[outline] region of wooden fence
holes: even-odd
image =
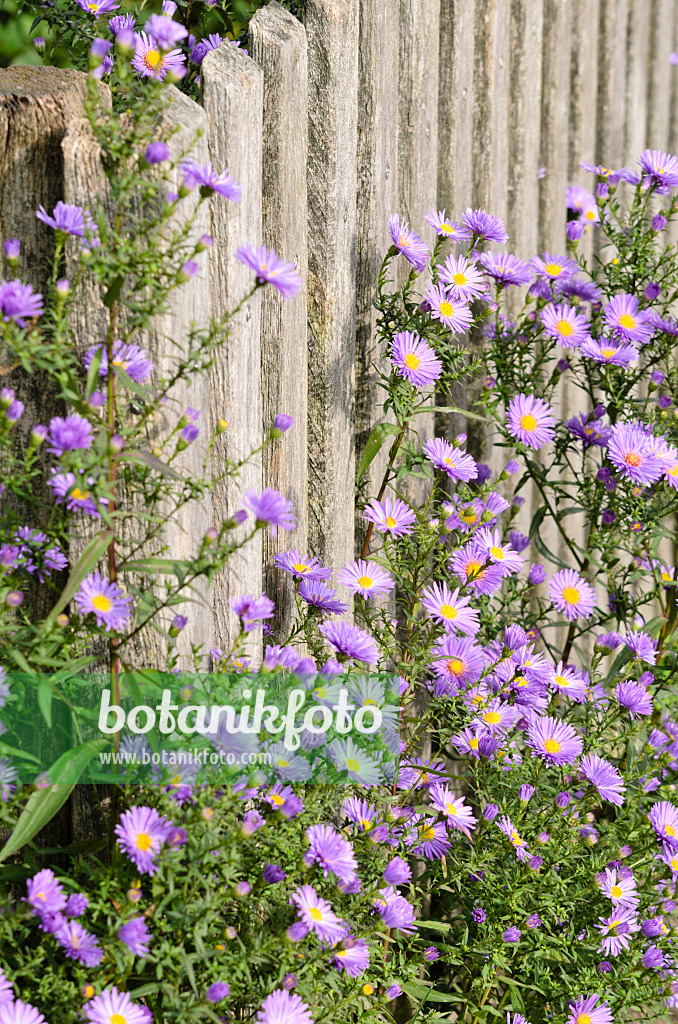
[[[511,250],[526,258],[541,248],[562,253],[565,243],[565,187],[572,180],[591,187],[592,179],[578,168],[581,159],[614,167],[633,161],[643,148],[678,149],[678,70],[668,62],[678,32],[678,0],[307,0],[302,23],[273,0],[252,19],[246,53],[226,43],[207,56],[202,67],[203,106],[179,96],[166,116],[185,139],[199,126],[205,130],[195,155],[231,172],[243,185],[242,203],[212,202],[210,230],[216,242],[201,274],[186,285],[151,346],[161,359],[163,335],[179,337],[188,320],[233,307],[250,283],[251,273],[232,258],[239,242],[262,242],[296,263],[306,286],[289,304],[267,289],[240,314],[207,388],[194,402],[231,424],[225,436],[229,457],[240,457],[259,440],[279,411],[295,416],[295,427],[242,475],[242,488],[276,487],[294,500],[298,529],[247,549],[216,582],[206,606],[192,613],[192,640],[227,647],[236,625],[227,598],[266,587],[288,619],[290,594],[271,564],[276,552],[293,546],[337,567],[356,552],[355,465],[383,402],[369,365],[375,357],[373,289],[377,269],[388,244],[387,217],[396,211],[432,242],[423,214],[433,206],[458,214],[467,206],[484,207],[507,222]],[[0,235],[22,237],[34,285],[39,286],[52,237],[33,216],[39,202],[50,208],[59,198],[86,203],[94,188],[81,168],[96,176],[95,154],[83,163],[80,129],[84,91],[81,74],[47,68],[14,67],[0,72]],[[189,520],[177,524],[177,545],[189,548],[204,527],[239,508],[239,490],[229,483]],[[82,344],[98,340],[93,319],[78,327]],[[370,494],[383,471],[383,459],[376,459],[366,484]],[[479,454],[487,441],[468,426],[471,447]],[[467,424],[456,415],[443,428],[455,434]],[[458,401],[473,401],[473,388]]]

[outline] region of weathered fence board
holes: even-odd
[[[597,158],[608,167],[616,168],[623,166],[624,154],[627,59],[628,0],[615,0],[601,4],[600,14],[598,69]]]
[[[538,220],[535,200],[538,190],[541,144],[540,132],[541,110],[543,7],[543,0],[513,0],[511,5],[509,86],[510,96],[508,130],[508,167],[509,171],[507,225],[510,238],[510,249],[522,257],[530,257],[536,252],[538,241]]]
[[[357,147],[356,241],[356,312],[355,419],[356,465],[359,466],[369,434],[375,425],[384,420],[383,404],[386,394],[376,383],[377,373],[373,366],[385,363],[375,335],[376,315],[373,303],[377,275],[384,255],[389,247],[388,218],[398,210],[398,132],[393,130],[398,118],[399,38],[391,29],[398,17],[399,0],[361,0],[359,15],[359,61]],[[368,497],[378,493],[388,459],[388,446],[384,445],[357,486],[360,494]],[[357,516],[355,526],[356,557],[361,552],[366,532],[365,522]]]
[[[624,147],[623,162],[628,165],[632,165],[639,154],[645,148],[652,108],[648,108],[648,95],[651,82],[649,75],[650,69],[649,41],[652,12],[647,0],[629,0],[627,32],[627,58]],[[668,61],[664,62],[668,68]]]
[[[308,363],[309,383],[308,406],[308,514],[309,550],[327,565],[338,567],[354,555],[354,511],[355,451],[354,430],[357,137],[358,83],[358,7],[352,0],[309,0],[303,13],[308,42],[309,96],[308,216],[309,220],[308,279]]]
[[[282,259],[295,261],[305,286],[307,277],[307,189],[308,83],[306,33],[302,24],[274,0],[256,13],[249,25],[248,51],[264,71],[262,195],[263,242],[274,249]],[[261,368],[263,427],[266,432],[278,412],[294,416],[294,428],[268,448],[264,460],[264,486],[278,489],[293,501],[297,527],[291,536],[280,530],[273,539],[268,532],[264,539],[264,581],[268,595],[276,601],[280,623],[290,622],[291,602],[289,583],[272,565],[274,554],[291,546],[305,550],[308,538],[307,463],[307,412],[308,380],[306,287],[289,303],[269,287],[262,298]]]
[[[251,58],[227,42],[206,56],[201,69],[203,101],[208,121],[209,158],[217,169],[227,168],[244,189],[239,204],[220,199],[212,203],[210,232],[215,241],[210,251],[211,314],[217,317],[234,308],[252,288],[252,271],[233,257],[237,246],[245,243],[260,244],[262,228],[263,71]],[[210,405],[212,430],[222,418],[228,422],[228,427],[215,444],[212,468],[218,474],[225,459],[238,463],[262,442],[261,327],[261,294],[259,290],[230,322],[230,336],[218,354],[210,378]],[[224,650],[231,646],[239,623],[229,605],[231,597],[262,592],[262,536],[258,536],[230,559],[225,570],[214,579],[212,592],[216,645]],[[213,491],[213,523],[217,525],[242,506],[242,493],[262,490],[262,465],[260,455],[243,466],[237,479],[227,479]],[[248,652],[257,655],[261,646],[259,631],[253,631],[248,638]],[[237,540],[252,528],[247,522],[232,533]]]
[[[570,78],[570,50],[569,39],[571,6],[567,0],[545,0],[542,75],[541,154],[541,164],[546,170],[540,184],[540,219],[539,232],[540,248],[564,252],[565,240],[565,192],[568,181],[568,125],[569,111],[568,94]]]
[[[647,134],[636,151],[631,156],[636,157],[643,148],[647,147],[665,150],[670,146],[669,138],[672,121],[671,112],[671,98],[672,84],[676,77],[676,71],[669,61],[669,55],[674,48],[677,14],[675,0],[652,0],[651,4],[645,3],[641,5],[641,0],[635,0],[635,5],[642,6],[646,19],[649,15],[649,43],[648,48],[649,72],[646,81],[638,84],[646,92],[647,112]]]

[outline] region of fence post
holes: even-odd
[[[438,115],[437,205],[456,217],[472,202],[473,180],[472,153],[474,98],[473,66],[474,62],[474,0],[450,0],[441,5],[440,20]]]
[[[308,43],[309,96],[308,118],[308,427],[309,547],[312,555],[320,557],[325,564],[337,568],[354,555],[355,436],[354,431],[356,228],[358,69],[358,10],[354,0],[308,0],[303,11]]]
[[[570,6],[568,0],[545,0],[542,79],[541,150],[540,164],[546,168],[545,176],[540,183],[540,224],[539,247],[557,252],[564,252],[566,216],[565,197],[568,180],[568,139],[570,63]]]
[[[636,159],[645,148],[653,104],[648,108],[648,102],[651,86],[649,45],[651,19],[655,12],[645,0],[629,0],[627,38],[631,43],[627,48],[627,66],[625,100],[625,121],[623,163],[633,167]],[[659,46],[667,72],[671,70],[667,54]],[[660,122],[661,103],[658,103],[655,124]],[[652,65],[654,71],[657,62]]]
[[[243,189],[240,203],[214,202],[211,211],[211,233],[215,241],[210,251],[210,298],[212,315],[219,317],[237,305],[252,287],[252,271],[233,257],[239,243],[261,244],[262,231],[263,72],[257,64],[240,49],[227,42],[206,55],[201,68],[203,101],[208,121],[207,141],[210,159],[217,170],[228,168]],[[230,323],[231,334],[216,357],[209,381],[212,429],[223,417],[229,425],[214,447],[213,469],[218,473],[225,458],[236,463],[262,442],[261,317],[262,291],[258,291]],[[223,649],[231,647],[239,626],[228,600],[242,594],[260,594],[262,589],[262,545],[260,532],[253,541],[234,555],[213,583],[213,597],[216,644]],[[242,492],[262,490],[261,455],[243,467],[237,480],[227,479],[213,493],[213,514],[215,526],[242,506]],[[248,636],[249,654],[261,654],[261,632],[255,631]],[[244,524],[232,533],[236,540],[251,529],[251,522]]]
[[[511,7],[510,28],[510,56],[509,75],[510,85],[508,163],[509,170],[507,224],[511,250],[524,258],[532,256],[538,248],[538,205],[535,201],[539,182],[542,57],[543,0],[513,0]]]
[[[671,114],[671,93],[672,79],[675,79],[675,71],[668,58],[669,54],[675,47],[675,35],[677,16],[675,0],[652,0],[651,5],[635,0],[635,6],[642,7],[643,12],[649,20],[649,53],[650,67],[646,84],[648,115],[646,136],[641,147],[631,155],[636,158],[645,147],[665,150],[669,147],[669,134],[672,121]]]
[[[279,623],[285,629],[291,622],[292,604],[289,580],[271,564],[275,554],[294,546],[304,555],[308,540],[307,467],[307,304],[306,300],[307,258],[307,54],[306,33],[302,24],[274,0],[256,12],[250,23],[248,50],[264,72],[262,193],[263,242],[286,260],[295,260],[305,288],[288,303],[269,286],[262,296],[261,356],[263,430],[268,431],[277,412],[292,415],[296,424],[284,437],[269,447],[264,458],[263,485],[277,489],[293,501],[297,524],[295,533],[278,532],[274,539],[267,533],[264,539],[264,582],[268,595],[276,601]]]
[[[399,16],[399,0],[360,0],[359,25],[359,81],[357,154],[356,371],[356,463],[358,467],[371,430],[379,422],[384,422],[383,403],[387,394],[377,386],[371,364],[383,362],[376,339],[376,312],[372,305],[379,268],[390,243],[387,218],[398,210],[398,133],[394,129],[398,119],[399,43],[397,33],[391,30]],[[358,493],[364,498],[377,495],[388,460],[388,443],[382,448],[358,485]],[[356,515],[356,557],[360,555],[366,531],[364,519]]]
[[[628,0],[615,0],[611,3],[602,3],[600,9],[598,110],[597,133],[597,162],[612,168],[622,167],[624,157],[624,132],[626,97]]]

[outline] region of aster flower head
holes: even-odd
[[[274,563],[278,568],[290,573],[297,579],[307,579],[330,580],[333,570],[322,566],[319,558],[303,555],[294,548],[284,553],[275,556]]]
[[[527,744],[533,750],[533,756],[539,757],[552,764],[558,765],[573,764],[582,751],[583,743],[573,727],[566,723],[551,717],[540,717],[532,720],[527,730],[528,735]]]
[[[622,476],[641,486],[645,486],[658,481],[664,471],[663,460],[659,455],[656,440],[640,423],[617,423],[613,425],[608,447],[608,457]]]
[[[422,815],[415,815],[410,820],[411,827],[409,832],[406,836],[406,841],[412,848],[414,853],[431,860],[439,859],[447,853],[451,846],[446,826],[432,818],[427,818]]]
[[[435,468],[446,473],[452,480],[468,482],[477,477],[477,468],[474,459],[466,452],[442,438],[431,438],[424,444],[423,449],[425,455]]]
[[[648,815],[651,824],[658,837],[666,842],[670,847],[678,849],[678,811],[673,804],[667,801],[663,801],[653,805]]]
[[[487,252],[482,254],[479,259],[479,263],[483,266],[487,274],[500,284],[507,286],[518,286],[530,283],[532,279],[532,269],[528,263],[512,254]]]
[[[434,660],[429,665],[435,677],[434,692],[437,697],[443,694],[453,695],[459,692],[460,687],[476,682],[480,677],[484,668],[484,659],[482,649],[471,637],[461,637],[449,634],[435,645],[431,653]]]
[[[112,346],[113,366],[122,369],[135,383],[143,383],[149,379],[154,369],[153,361],[148,360],[144,351],[139,345],[124,343],[121,339],[117,339]],[[101,352],[101,360],[98,373],[103,377],[108,375],[108,357],[106,347],[98,345],[89,349],[85,354],[83,360],[84,367],[88,370],[96,353]]]
[[[472,590],[482,594],[492,593],[500,587],[505,575],[500,564],[488,564],[489,558],[486,545],[474,541],[455,552],[450,562],[450,569],[456,575]]]
[[[459,830],[467,835],[476,827],[476,819],[472,813],[471,808],[465,804],[465,798],[455,796],[448,786],[441,783],[436,783],[430,787],[431,805],[447,817],[447,824],[453,828]]]
[[[573,436],[581,438],[585,449],[593,445],[601,447],[606,447],[612,434],[612,427],[601,425],[599,420],[593,417],[591,413],[582,413],[566,421],[565,425]]]
[[[403,255],[419,274],[425,268],[430,257],[429,249],[417,233],[409,229],[409,223],[400,220],[395,213],[388,220],[389,231],[393,245],[401,255]]]
[[[580,776],[596,788],[601,798],[618,806],[623,805],[625,788],[619,771],[612,765],[597,755],[592,754],[582,757],[579,767]]]
[[[618,906],[614,910],[612,915],[608,917],[599,917],[600,924],[595,926],[602,935],[601,948],[607,956],[617,956],[623,951],[628,949],[632,934],[640,930],[637,920],[635,908]]]
[[[29,1004],[25,1003],[18,998],[16,1001],[8,1000],[0,1001],[0,1024],[45,1024],[45,1018],[36,1008]]]
[[[354,877],[357,871],[358,865],[350,842],[328,825],[315,825],[306,830],[306,836],[310,844],[309,849],[304,856],[305,863],[309,865],[317,863],[322,867],[325,878],[332,871],[342,882],[350,882]]]
[[[37,914],[54,914],[64,909],[67,900],[62,887],[51,869],[43,869],[27,882],[27,894],[25,900]]]
[[[597,994],[591,994],[587,996],[581,996],[577,999],[570,1002],[570,1014],[565,1024],[613,1024],[613,1017],[609,1005],[604,1002],[598,1002],[601,997]]]
[[[658,194],[667,194],[671,188],[678,187],[678,159],[673,155],[656,150],[646,149],[638,159],[643,175],[643,187],[652,189]]]
[[[103,958],[103,951],[99,945],[96,936],[86,931],[78,921],[72,920],[63,923],[55,932],[55,937],[64,951],[65,956],[87,967],[96,967]]]
[[[573,621],[578,617],[589,618],[596,607],[596,598],[594,589],[572,568],[555,573],[548,585],[548,593],[555,606],[568,620]]]
[[[582,344],[580,351],[583,356],[601,364],[623,367],[627,367],[638,358],[638,350],[633,344],[626,344],[605,339],[596,340],[590,339]]]
[[[211,161],[203,166],[193,161],[185,161],[180,165],[180,169],[184,175],[184,187],[190,190],[197,186],[205,197],[214,193],[224,196],[234,202],[239,202],[242,194],[241,186],[232,177],[227,170],[219,175],[213,169]],[[237,258],[241,258],[238,254],[244,246],[235,253]]]
[[[12,320],[20,327],[26,327],[26,321],[38,316],[44,311],[42,294],[33,292],[31,286],[16,280],[8,281],[3,279],[0,283],[0,315],[5,323]]]
[[[549,683],[555,692],[561,693],[577,702],[583,702],[586,698],[588,682],[575,668],[565,667],[561,660],[549,674]]]
[[[644,344],[650,340],[654,330],[651,311],[639,309],[638,299],[632,294],[622,293],[613,297],[605,308],[604,317],[604,322],[621,336],[624,340],[640,344]]]
[[[642,631],[632,631],[621,638],[623,643],[632,653],[634,660],[641,660],[646,662],[651,665],[655,665],[658,645],[658,641],[653,639],[646,633]]]
[[[457,256],[449,255],[439,271],[439,280],[448,287],[448,294],[453,300],[468,302],[487,293],[487,287],[485,279],[478,269],[476,263],[463,256]]]
[[[514,550],[510,544],[502,544],[499,530],[481,529],[476,534],[476,543],[480,546],[486,560],[497,566],[501,570],[503,577],[508,577],[520,571],[524,563],[524,557]]]
[[[257,1013],[257,1024],[314,1024],[308,1005],[303,1002],[300,996],[294,994],[285,988],[276,990],[266,997]]]
[[[152,1024],[153,1015],[150,1010],[133,1002],[127,992],[120,992],[113,986],[90,1000],[83,1007],[83,1011],[86,1021],[90,1024],[111,1024],[111,1020],[118,1024]]]
[[[270,488],[265,488],[259,496],[254,491],[246,492],[244,496],[244,503],[254,516],[258,524],[266,524],[270,526],[272,536],[276,535],[278,528],[290,531],[294,529],[296,525],[292,502],[288,500],[277,490]]]
[[[508,240],[508,234],[500,218],[490,215],[483,209],[474,210],[469,207],[464,211],[463,218],[464,225],[478,240],[493,241],[503,244]]]
[[[165,818],[159,815],[155,809],[143,806],[135,806],[121,815],[120,822],[114,829],[120,847],[142,874],[154,875],[157,870],[157,856],[171,829],[171,823]]]
[[[627,710],[632,721],[637,717],[651,715],[653,708],[653,701],[651,696],[642,684],[632,681],[626,681],[618,684],[615,690],[615,696],[620,706]]]
[[[437,357],[433,349],[414,332],[399,332],[394,338],[391,359],[401,376],[417,387],[428,387],[439,377],[442,370],[442,363]]]
[[[347,562],[337,574],[337,583],[345,586],[353,593],[366,598],[384,597],[392,590],[395,584],[391,576],[375,562],[360,559],[352,562]]]
[[[47,451],[60,457],[67,451],[86,449],[90,448],[92,444],[92,427],[88,420],[76,412],[66,417],[54,417],[50,420],[49,427]]]
[[[555,429],[556,419],[553,415],[550,405],[545,401],[534,396],[528,396],[522,393],[512,399],[507,410],[507,425],[509,433],[515,438],[531,448],[539,449],[555,438]]]
[[[131,616],[130,610],[131,598],[125,596],[117,584],[105,579],[98,572],[92,572],[84,579],[74,599],[76,605],[82,615],[93,613],[96,617],[97,625],[107,630],[120,630],[126,627],[130,620]]]
[[[389,534],[394,537],[399,537],[412,533],[413,529],[412,525],[416,520],[416,514],[410,506],[398,498],[394,502],[387,497],[380,501],[372,499],[365,508],[363,518],[373,523],[376,529],[380,532]]]
[[[497,820],[497,827],[509,840],[516,852],[518,859],[524,862],[528,859],[529,853],[525,840],[521,837],[508,816],[505,815]]]
[[[299,595],[308,605],[332,614],[342,614],[348,610],[348,606],[336,598],[336,591],[329,587],[325,580],[303,579],[299,587]]]
[[[557,281],[561,282],[573,276],[579,269],[578,265],[570,258],[566,256],[554,255],[546,252],[541,256],[535,256],[529,261],[536,277],[549,283]]]
[[[452,221],[446,215],[446,210],[438,211],[433,209],[424,214],[424,219],[436,232],[439,236],[447,238],[453,242],[459,242],[470,238],[470,231],[456,221]]]
[[[469,607],[470,597],[459,597],[459,587],[452,592],[444,581],[443,583],[434,583],[423,589],[421,601],[423,607],[432,617],[436,621],[444,625],[447,630],[456,633],[462,633],[467,636],[477,634],[479,627],[479,613],[474,609]]]
[[[606,867],[596,880],[599,888],[612,902],[614,906],[637,907],[639,900],[636,889],[636,882],[633,876],[622,875],[617,868]]]
[[[345,658],[365,662],[369,664],[377,664],[379,657],[379,651],[376,643],[368,633],[349,623],[342,621],[326,623],[318,627],[328,643],[336,653]]]
[[[292,263],[284,263],[273,250],[268,250],[264,245],[257,248],[251,245],[240,246],[236,251],[235,257],[241,262],[249,266],[255,271],[258,282],[271,284],[286,300],[293,298],[301,288],[303,283],[301,278],[297,272],[296,265]]]
[[[433,318],[438,320],[449,330],[458,333],[465,331],[470,325],[473,318],[470,308],[464,302],[454,299],[445,286],[441,285],[430,285],[424,293],[424,299],[430,307],[430,313]]]
[[[89,212],[82,207],[72,204],[67,204],[59,201],[54,208],[51,216],[47,214],[43,206],[39,206],[36,217],[50,227],[59,232],[85,239],[87,231],[96,236],[96,226]],[[89,244],[96,246],[99,242],[94,236]]]
[[[291,901],[296,905],[301,923],[310,931],[314,931],[321,941],[333,944],[341,940],[344,935],[344,924],[333,911],[330,904],[316,893],[315,889],[309,885],[303,885],[292,894]]]
[[[539,314],[546,335],[556,340],[561,347],[579,348],[584,342],[590,341],[589,322],[585,314],[574,307],[562,303],[543,307]]]
[[[134,33],[135,45],[135,51],[132,60],[132,67],[143,77],[150,77],[160,81],[164,80],[168,73],[178,78],[184,77],[186,72],[185,63],[185,56],[180,49],[164,50],[160,43],[144,31]]]
[[[76,0],[77,4],[85,11],[93,15],[98,18],[102,14],[118,9],[119,5],[112,0]]]

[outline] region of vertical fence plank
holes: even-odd
[[[570,63],[570,21],[571,7],[568,0],[545,0],[542,77],[541,164],[545,169],[545,175],[540,184],[540,248],[562,253],[565,243],[565,193],[568,181],[568,138]]]
[[[613,0],[600,4],[598,110],[597,131],[597,162],[615,168],[622,166],[624,157],[624,131],[626,95],[628,0]]]
[[[249,53],[264,72],[263,116],[262,211],[264,245],[274,248],[280,257],[296,263],[305,287],[307,275],[307,46],[304,26],[274,0],[256,13],[249,24]],[[268,532],[264,539],[264,582],[268,595],[276,601],[279,624],[289,624],[292,606],[289,584],[272,564],[275,553],[292,546],[303,550],[307,544],[307,308],[305,288],[288,303],[270,287],[265,290],[262,301],[261,349],[263,430],[268,431],[277,412],[294,416],[294,428],[267,449],[264,460],[264,486],[276,488],[293,502],[297,525],[292,535],[280,530],[273,539]]]
[[[598,70],[598,40],[600,0],[572,0],[571,31],[571,67],[570,78],[568,183],[576,183],[591,190],[593,178],[579,166],[581,162],[596,163],[596,153]],[[580,244],[581,251],[587,259],[591,259],[594,238],[589,231]]]
[[[430,244],[434,238],[433,230],[423,221],[424,214],[437,202],[438,95],[440,0],[400,0],[400,76],[398,122],[398,171],[399,213]],[[416,424],[420,444],[434,435],[434,413],[428,413],[417,417]],[[418,483],[412,489],[412,498],[416,501],[424,494]],[[403,280],[410,268],[401,260]]]
[[[650,71],[649,58],[650,27],[655,4],[650,5],[644,0],[629,0],[627,35],[627,56],[624,149],[623,162],[632,167],[637,157],[645,147],[648,131],[649,118],[652,116],[651,107],[648,111],[649,75]],[[659,121],[659,110],[654,120]],[[667,59],[664,64],[669,68]]]
[[[644,147],[665,150],[669,148],[669,138],[672,121],[671,114],[671,87],[676,75],[675,69],[670,63],[668,57],[674,47],[677,14],[675,0],[652,0],[651,5],[645,3],[643,7],[649,19],[649,72],[646,84],[647,98],[647,135],[641,147],[632,155],[636,158]],[[635,0],[635,4],[640,5],[640,0]]]
[[[360,464],[365,445],[373,426],[384,421],[383,404],[386,394],[377,384],[373,363],[378,366],[385,359],[380,353],[375,332],[376,312],[372,305],[380,263],[390,244],[387,218],[398,210],[397,170],[398,166],[398,133],[394,129],[398,116],[399,64],[399,38],[390,28],[398,19],[399,0],[360,0],[359,23],[359,60],[357,150],[356,332],[355,411],[356,467]],[[388,446],[384,446],[358,484],[358,494],[365,499],[377,494],[387,464]],[[359,514],[355,522],[356,558],[361,551],[366,531],[364,521]]]
[[[309,388],[308,401],[309,491],[308,527],[310,552],[331,567],[338,567],[354,556],[355,437],[354,430],[356,230],[358,62],[358,7],[352,0],[308,0],[303,13],[308,43],[309,91],[308,185],[309,242],[308,257]]]
[[[244,189],[240,203],[214,201],[211,212],[210,288],[211,314],[220,316],[237,305],[252,287],[252,272],[233,257],[239,243],[260,244],[262,232],[262,169],[263,73],[260,67],[239,49],[226,42],[206,55],[201,70],[203,101],[208,121],[208,150],[213,165],[220,170],[227,168]],[[212,466],[217,473],[225,458],[236,463],[261,443],[262,421],[261,349],[260,342],[262,294],[259,290],[231,322],[229,338],[216,357],[210,380],[210,397],[212,430],[222,417],[230,425],[215,444]],[[262,547],[260,535],[234,555],[212,584],[216,645],[225,650],[231,646],[239,624],[228,602],[240,594],[260,594],[262,587]],[[237,480],[227,480],[213,492],[213,517],[216,526],[241,506],[243,492],[262,489],[261,457],[244,466]],[[261,633],[255,630],[248,638],[248,653],[259,654]],[[233,535],[238,539],[251,528],[246,522]]]
[[[543,0],[513,0],[511,7],[510,40],[510,67],[509,144],[508,167],[509,171],[507,227],[511,241],[510,249],[522,257],[530,257],[536,252],[538,241],[538,212],[535,198],[538,193],[540,146],[543,10]]]

